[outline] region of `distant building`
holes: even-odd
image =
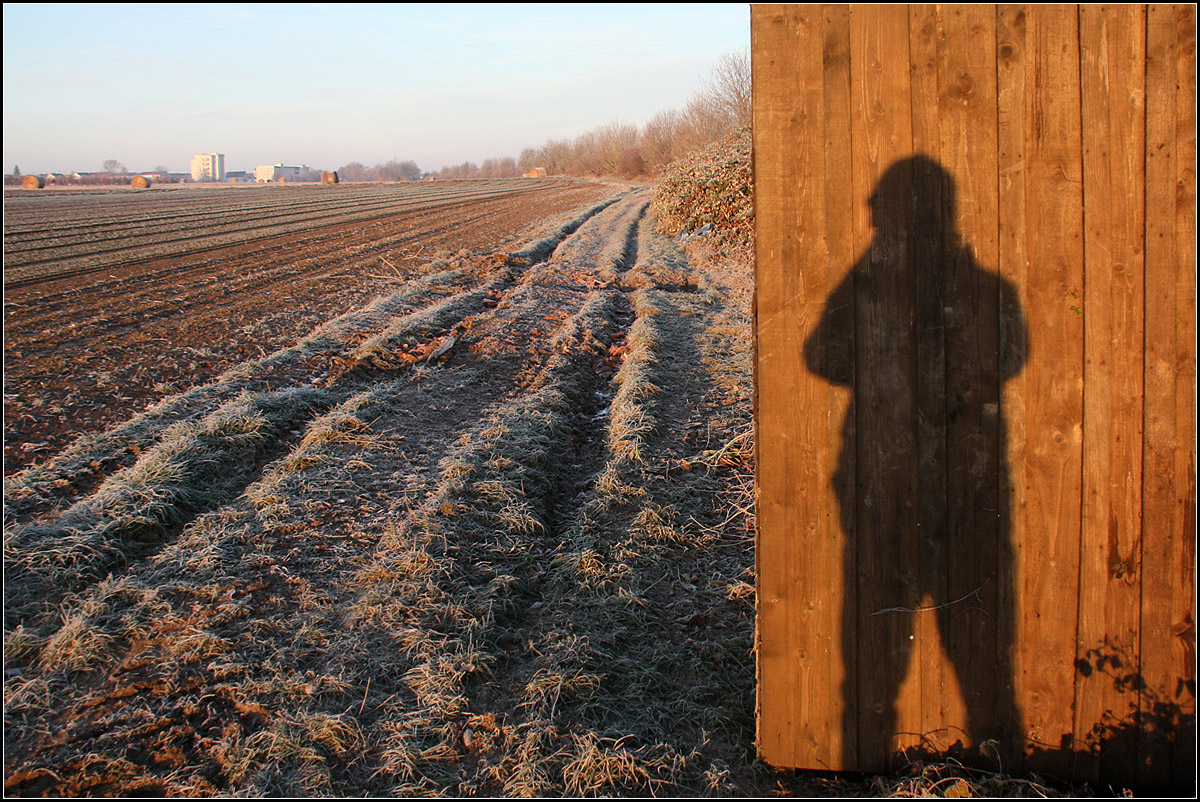
[[[225,158],[223,153],[210,153],[208,154],[194,154],[191,161],[191,176],[194,181],[224,181],[226,176],[225,171]]]
[[[309,169],[306,165],[285,165],[280,162],[273,165],[260,165],[255,168],[254,177],[256,182],[265,183],[297,178]]]

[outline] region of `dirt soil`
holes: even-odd
[[[79,275],[6,287],[4,302],[4,472],[7,476],[57,452],[83,433],[98,431],[174,393],[201,384],[247,358],[265,355],[293,342],[323,322],[389,293],[442,252],[492,251],[565,210],[585,206],[613,193],[611,185],[555,183],[543,191],[512,198],[491,198],[318,229],[185,256],[151,260]],[[246,190],[230,189],[212,191],[246,194]]]

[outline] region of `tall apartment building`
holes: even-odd
[[[193,155],[191,162],[191,173],[193,181],[225,181],[225,158],[223,153],[198,154]]]

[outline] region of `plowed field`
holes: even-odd
[[[781,786],[754,761],[753,572],[750,496],[749,268],[692,258],[652,229],[646,191],[567,182],[537,182],[533,189],[374,218],[323,222],[195,250],[108,262],[127,251],[110,245],[60,269],[22,274],[6,291],[6,453],[21,460],[5,483],[5,789],[9,795],[428,795],[765,794]]]
[[[426,269],[436,255],[492,249],[555,214],[587,205],[613,193],[610,186],[562,181],[467,181],[420,184],[268,186],[91,191],[11,192],[5,198],[5,475],[61,450],[74,438],[124,419],[172,393],[203,383],[236,363],[292,343],[320,323],[395,290],[399,283]]]

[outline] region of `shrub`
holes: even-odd
[[[666,170],[654,194],[652,206],[660,232],[673,235],[711,225],[711,236],[720,245],[734,249],[748,248],[753,241],[754,219],[750,127],[744,127],[734,131],[722,140],[694,151],[672,163]]]

